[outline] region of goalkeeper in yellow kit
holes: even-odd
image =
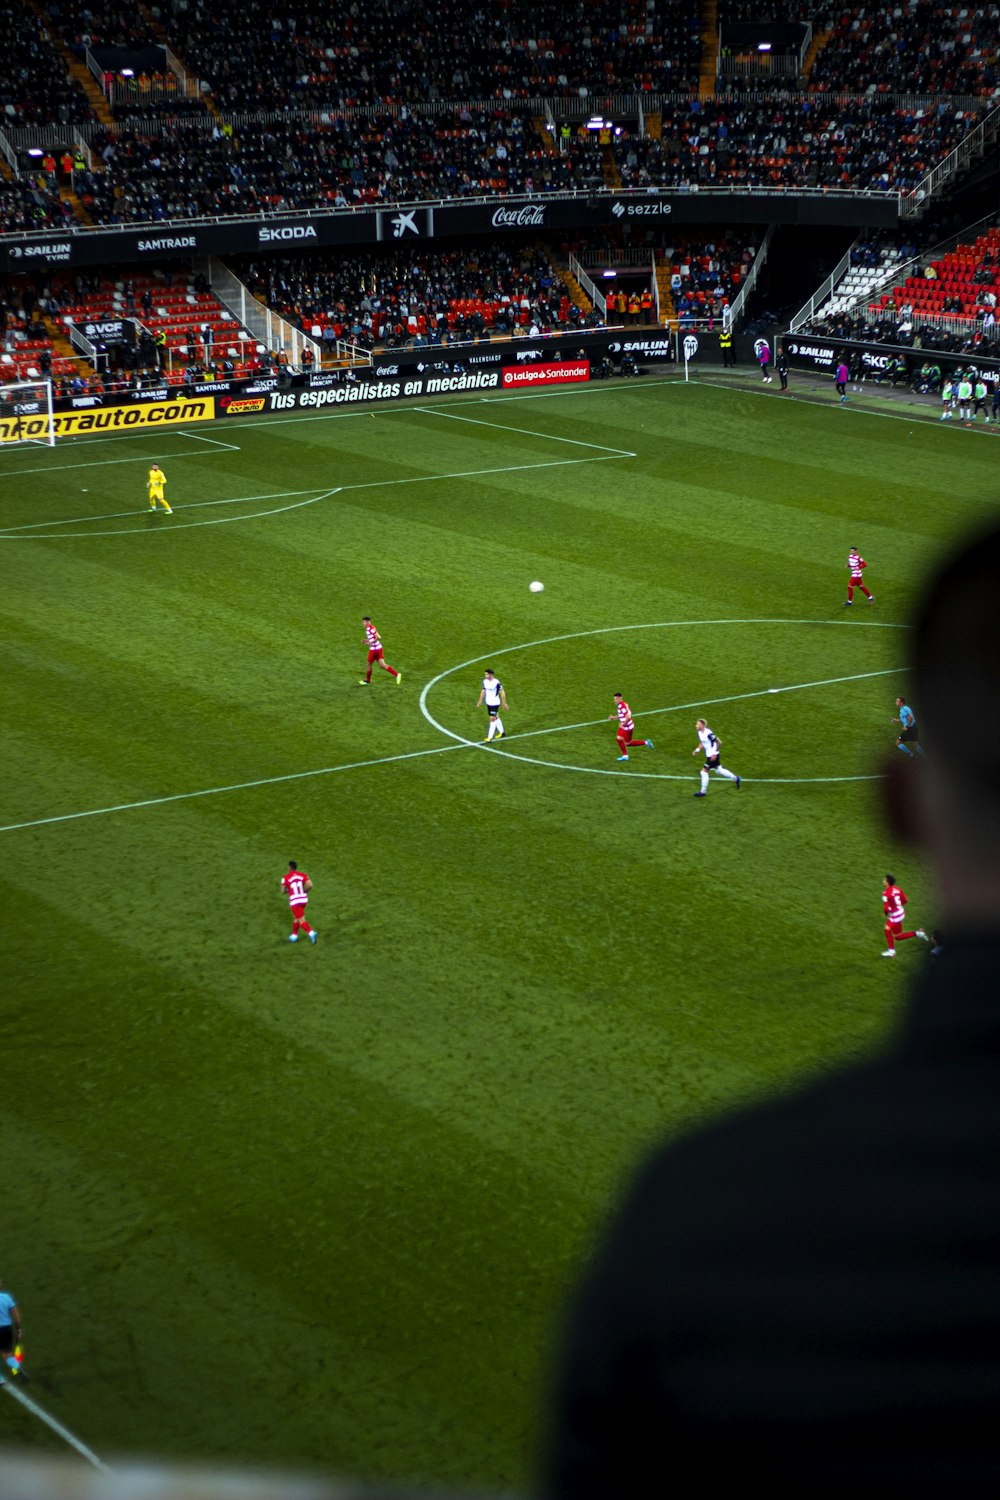
[[[149,472],[148,481],[148,490],[150,509],[155,511],[158,501],[169,515],[173,513],[164,496],[164,485],[166,481],[166,476],[155,461]]]

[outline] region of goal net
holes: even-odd
[[[51,380],[39,380],[0,384],[0,448],[22,444],[33,444],[54,447],[56,442],[54,425]]]

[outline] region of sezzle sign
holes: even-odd
[[[499,208],[494,211],[491,222],[494,228],[514,228],[543,226],[545,218],[545,204],[528,204],[518,208],[511,209]]]
[[[590,378],[590,360],[575,360],[519,366],[505,366],[502,371],[502,385],[507,388],[587,382]]]
[[[672,211],[672,204],[660,200],[627,202],[615,201],[611,208],[612,215],[617,219],[624,217],[655,217],[669,215]]]

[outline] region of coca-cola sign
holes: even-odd
[[[517,208],[499,208],[494,211],[491,222],[494,228],[509,228],[538,227],[544,225],[545,211],[545,204],[527,204]]]

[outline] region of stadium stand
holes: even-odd
[[[533,327],[543,332],[581,326],[589,320],[573,304],[545,246],[511,248],[499,245],[470,250],[436,251],[414,246],[396,249],[389,255],[375,252],[320,258],[314,254],[237,262],[234,267],[253,292],[284,317],[317,339],[346,339],[362,348],[414,345],[528,331]]]
[[[936,5],[924,0],[899,0],[893,7],[847,8],[836,19],[832,36],[815,61],[808,81],[810,90],[849,92],[995,96],[1000,93],[997,48],[1000,7],[994,4],[980,6]]]
[[[996,313],[1000,292],[1000,227],[992,226],[967,241],[917,254],[915,245],[867,242],[855,247],[851,266],[832,293],[800,331],[828,337],[860,339],[940,351],[971,352],[996,347],[998,340]]]
[[[692,0],[571,0],[565,4],[485,6],[477,0],[444,0],[429,9],[413,0],[372,0],[361,9],[354,0],[332,0],[314,10],[250,0],[177,0],[165,21],[174,49],[208,80],[223,111],[244,112],[281,107],[328,108],[423,101],[601,94],[609,90],[685,91],[696,86],[699,49],[698,5]]]
[[[3,43],[0,53],[0,100],[3,106],[2,125],[17,126],[55,122],[65,125],[90,121],[94,115],[85,93],[69,76],[59,54],[48,40],[39,17],[19,0],[3,0],[0,4],[0,33]]]

